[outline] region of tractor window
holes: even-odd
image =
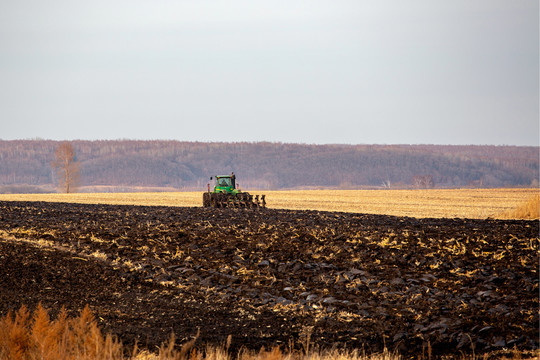
[[[229,178],[220,178],[216,180],[218,181],[217,182],[218,186],[222,187],[226,187],[231,186],[231,179]]]

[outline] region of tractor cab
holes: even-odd
[[[239,191],[236,189],[235,176],[233,172],[231,175],[219,175],[215,176],[215,183],[213,192],[216,193],[225,193],[229,194],[236,193]]]

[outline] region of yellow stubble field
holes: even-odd
[[[537,208],[539,189],[514,189],[501,188],[497,189],[438,189],[416,190],[302,190],[280,191],[249,191],[254,194],[266,194],[267,207],[272,208],[303,210],[311,210],[334,211],[418,217],[453,218],[522,218],[516,214],[516,210],[530,203],[536,204],[533,210],[533,218],[537,218]],[[64,194],[0,194],[0,201],[36,201],[136,205],[185,206],[202,206],[202,192],[140,192],[138,193],[86,193]]]

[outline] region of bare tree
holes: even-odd
[[[417,188],[433,188],[435,185],[432,175],[417,175],[413,177],[413,185]]]
[[[57,147],[56,152],[55,161],[52,162],[52,166],[56,171],[59,189],[63,192],[68,193],[74,192],[78,184],[80,168],[79,164],[76,160],[76,154],[70,142],[63,142]]]

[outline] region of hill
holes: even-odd
[[[72,141],[81,168],[81,185],[86,191],[97,190],[102,186],[112,187],[117,191],[132,191],[137,188],[161,188],[185,190],[205,189],[210,176],[234,171],[242,188],[251,189],[319,188],[420,187],[513,187],[538,186],[539,168],[539,147],[503,146],[380,145],[314,145],[259,142],[255,143],[216,143],[160,141],[111,140],[107,141]],[[0,140],[0,192],[25,192],[43,189],[54,189],[55,176],[50,165],[59,142],[50,140]]]

